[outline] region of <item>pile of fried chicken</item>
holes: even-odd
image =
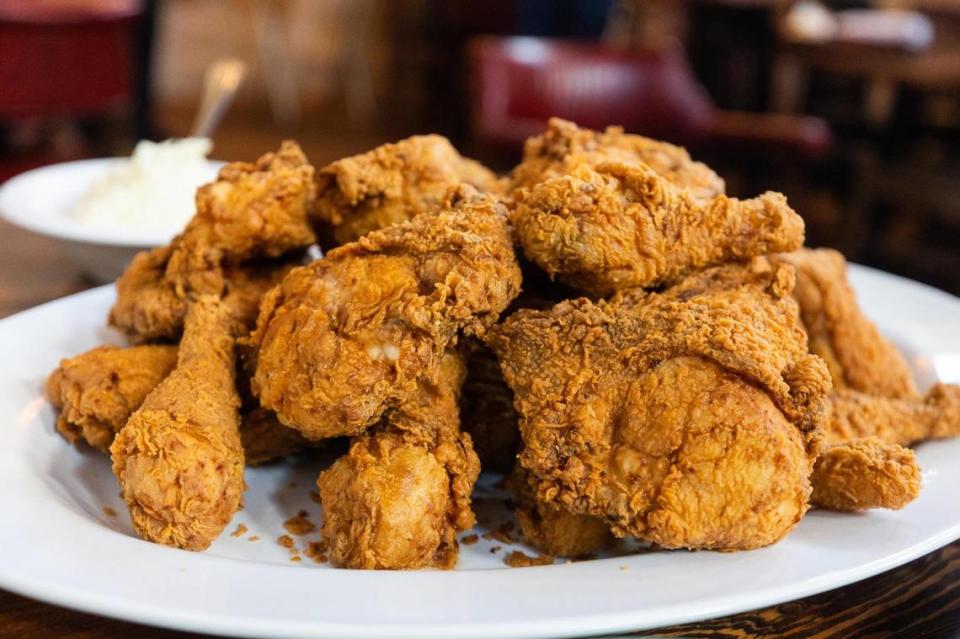
[[[219,536],[243,503],[244,469],[349,437],[348,451],[320,473],[317,484],[324,512],[322,534],[336,566],[373,569],[450,568],[458,561],[458,534],[476,524],[470,497],[481,469],[508,473],[523,538],[546,555],[575,557],[593,553],[615,538],[631,537],[665,548],[740,550],[777,543],[814,507],[845,511],[903,507],[918,495],[922,476],[909,444],[960,435],[960,387],[938,384],[921,396],[905,360],[859,309],[840,253],[804,248],[804,222],[777,192],[743,200],[726,196],[724,180],[681,148],[611,128],[598,133],[555,118],[542,134],[526,141],[522,162],[505,178],[462,156],[442,136],[417,136],[315,169],[293,141],[251,163],[232,163],[197,193],[195,217],[169,245],[137,255],[120,279],[109,320],[133,345],[103,346],[62,362],[45,384],[62,436],[108,453],[137,534],[152,542],[201,551]],[[327,252],[311,260],[318,242]]]

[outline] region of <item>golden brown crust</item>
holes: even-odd
[[[71,443],[82,441],[106,453],[116,434],[124,425],[132,412],[139,408],[144,399],[173,369],[176,363],[177,351],[176,346],[142,346],[127,348],[112,346],[100,346],[77,356],[63,360],[47,379],[45,390],[46,398],[60,411],[57,421],[57,430]]]
[[[478,162],[462,157],[445,137],[437,135],[412,136],[395,143],[383,145],[366,153],[332,162],[318,172],[317,217],[334,228],[334,237],[338,244],[353,242],[370,232],[410,220],[418,214],[440,209],[449,188],[461,183],[467,183],[482,191],[494,191],[498,189],[497,177]]]
[[[262,405],[276,411],[280,419],[311,439],[358,434],[377,422],[387,409],[397,406],[413,394],[421,377],[431,374],[459,332],[481,335],[519,292],[520,276],[502,207],[492,196],[482,196],[450,210],[417,217],[410,222],[368,234],[355,243],[339,247],[311,265],[293,270],[283,283],[264,298],[257,328],[248,342],[258,351],[252,386]]]
[[[607,524],[598,517],[572,514],[554,504],[547,504],[537,499],[536,492],[538,482],[518,464],[509,481],[516,498],[515,515],[525,542],[544,554],[553,557],[583,557],[599,551],[612,542],[613,537]]]
[[[369,433],[355,438],[348,453],[320,475],[318,485],[325,514],[323,536],[330,549],[330,561],[338,566],[369,569],[453,568],[458,556],[457,533],[471,527],[475,520],[470,504],[470,496],[480,469],[469,435],[460,432],[458,403],[459,391],[464,375],[462,359],[453,351],[447,351],[434,380],[422,380],[411,398],[386,414],[381,422]]]
[[[909,366],[893,344],[880,333],[875,324],[864,315],[858,305],[855,294],[847,279],[846,262],[841,254],[831,249],[803,249],[796,252],[775,256],[775,260],[791,263],[797,270],[797,284],[794,294],[800,306],[801,318],[808,334],[810,351],[824,359],[830,369],[835,389],[848,388],[879,396],[898,398],[917,398],[918,394]]]
[[[626,288],[651,286],[702,267],[800,247],[804,238],[803,220],[788,206],[783,195],[769,192],[751,200],[739,200],[720,195],[708,200],[695,199],[689,191],[676,187],[647,166],[603,162],[595,167],[583,165],[560,177],[549,179],[516,195],[517,205],[511,217],[527,258],[564,283],[592,295],[604,296]]]
[[[824,426],[824,439],[826,444],[835,444],[873,437],[887,444],[911,445],[922,441],[960,436],[960,385],[935,384],[922,399],[896,399],[874,396],[847,389],[835,391],[831,395],[827,404],[827,414]]]
[[[596,166],[602,163],[612,161],[631,165],[644,164],[679,188],[688,189],[695,198],[712,198],[725,192],[724,181],[706,165],[692,160],[684,148],[638,135],[624,134],[622,127],[609,127],[602,132],[579,128],[574,123],[557,118],[551,118],[544,133],[528,139],[525,143],[522,162],[511,173],[510,189],[531,188],[542,181],[570,173],[580,165]]]
[[[822,403],[829,388],[829,376],[821,360],[807,353],[805,336],[796,319],[796,304],[789,296],[790,273],[759,262],[749,266],[730,266],[708,271],[665,291],[597,304],[582,299],[561,303],[549,311],[518,311],[493,332],[490,340],[515,395],[525,447],[519,461],[538,478],[537,498],[545,503],[556,503],[574,513],[603,517],[617,535],[634,535],[670,547],[747,549],[778,541],[805,513],[810,490],[809,475],[818,450]]]
[[[129,508],[134,528],[142,538],[158,543],[193,550],[204,550],[219,535],[242,504],[244,459],[239,433],[239,399],[235,385],[233,322],[227,310],[216,298],[205,296],[198,299],[188,312],[176,367],[148,396],[119,433],[111,446],[114,472],[121,486],[123,497]]]
[[[815,506],[838,511],[857,511],[875,508],[900,509],[915,499],[920,491],[921,473],[913,451],[898,445],[885,443],[877,439],[862,439],[828,446],[818,459],[811,479],[813,486],[811,501]]]
[[[134,341],[174,340],[180,335],[188,303],[200,295],[209,294],[222,297],[242,325],[252,325],[260,296],[277,282],[299,259],[299,254],[316,239],[309,223],[314,192],[313,170],[295,142],[284,142],[278,152],[264,155],[255,164],[233,163],[223,167],[216,181],[201,188],[197,194],[197,211],[185,230],[168,245],[138,254],[117,282],[117,300],[110,313],[109,321]]]

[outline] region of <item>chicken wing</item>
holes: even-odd
[[[809,479],[819,446],[824,399],[831,385],[824,362],[809,353],[790,292],[794,283],[792,268],[758,259],[745,266],[728,266],[707,270],[662,293],[641,293],[612,302],[593,303],[585,299],[566,301],[547,311],[518,311],[490,333],[490,340],[513,391],[525,447],[518,456],[521,464],[537,478],[536,498],[574,513],[602,517],[617,536],[634,536],[671,548],[747,549],[767,545],[781,539],[806,513],[811,489]]]
[[[811,502],[818,507],[841,511],[856,511],[875,508],[900,509],[917,497],[920,489],[920,470],[913,451],[898,445],[886,443],[874,438],[868,438],[830,445],[822,452],[816,463],[811,480],[813,487]]]
[[[422,379],[411,397],[386,413],[380,423],[368,433],[355,438],[348,453],[319,475],[318,483],[324,514],[323,535],[329,546],[331,561],[338,566],[370,569],[453,568],[458,556],[457,532],[473,527],[475,520],[469,498],[481,468],[469,436],[459,431],[458,398],[465,371],[460,355],[449,350],[440,363],[436,379]]]
[[[177,359],[176,346],[157,346],[128,347],[102,346],[63,361],[48,377],[45,387],[46,397],[59,412],[56,428],[71,444],[83,439],[91,447],[107,452],[115,436],[149,393],[173,370]]]
[[[523,161],[512,171],[510,185],[511,189],[531,188],[543,181],[568,174],[583,164],[594,166],[611,161],[631,165],[644,164],[680,189],[688,189],[693,197],[705,199],[713,198],[725,192],[724,181],[706,165],[692,160],[686,150],[681,147],[637,135],[625,134],[621,127],[610,127],[601,132],[578,128],[574,123],[557,118],[551,118],[543,134],[528,139],[524,146]]]
[[[295,143],[285,142],[276,154],[266,154],[254,164],[234,163],[223,167],[217,181],[198,190],[196,214],[182,234],[166,246],[138,254],[117,282],[117,300],[110,313],[110,322],[134,341],[173,340],[179,336],[189,301],[204,293],[221,296],[242,324],[254,320],[260,295],[275,284],[299,259],[299,254],[316,239],[309,222],[315,190],[313,170]]]
[[[839,253],[829,249],[804,249],[791,253],[773,258],[791,264],[797,269],[797,285],[793,294],[800,306],[801,318],[808,335],[810,350],[825,360],[831,372],[835,389],[848,388],[879,396],[898,398],[915,398],[919,395],[908,365],[895,346],[881,334],[873,322],[863,314],[857,302],[855,294],[847,279],[845,258]]]
[[[318,217],[332,227],[335,243],[342,244],[354,241],[370,232],[410,220],[418,214],[440,208],[449,188],[460,183],[467,183],[482,191],[499,190],[498,181],[494,174],[477,162],[462,157],[445,137],[437,135],[413,136],[393,144],[386,144],[364,154],[338,160],[320,170],[318,176],[318,197],[316,205]]]
[[[411,221],[368,234],[355,243],[336,248],[320,260],[291,272],[281,285],[263,298],[258,325],[248,342],[256,351],[256,368],[251,387],[263,406],[275,410],[281,421],[297,429],[310,439],[359,434],[379,420],[387,409],[398,406],[415,392],[419,380],[436,369],[447,347],[456,341],[459,331],[480,336],[519,292],[520,277],[502,204],[490,195],[461,201],[456,208],[415,218]]]
[[[850,390],[835,391],[828,402],[824,433],[824,439],[827,444],[835,444],[870,438],[889,444],[909,445],[932,439],[940,439],[960,436],[960,385],[936,384],[920,399],[895,399],[879,397]]]
[[[221,532],[242,504],[244,459],[239,432],[239,399],[235,385],[233,321],[227,309],[214,296],[201,296],[188,311],[175,369],[148,396],[119,433],[110,447],[114,473],[117,477],[135,529],[142,538],[158,543],[193,550],[204,550]]]
[[[618,163],[602,163],[595,167],[582,165],[568,174],[547,180],[516,195],[517,206],[511,217],[526,257],[564,283],[592,295],[605,296],[621,289],[650,286],[677,278],[697,268],[801,247],[804,236],[804,223],[780,194],[768,192],[758,197],[743,201],[721,195],[709,200],[696,199],[686,190],[676,187],[647,166]]]
[[[57,429],[71,444],[81,440],[100,451],[109,453],[109,447],[132,413],[138,409],[146,397],[176,367],[177,347],[173,345],[141,345],[130,347],[102,346],[63,361],[49,376],[45,388],[46,397],[58,411]],[[272,412],[262,408],[253,399],[245,400],[241,415],[240,433],[247,464],[253,466],[276,460],[315,446],[296,431],[281,424]]]

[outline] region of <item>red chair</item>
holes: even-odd
[[[132,99],[134,74],[132,40],[134,26],[143,9],[140,0],[0,0],[0,121],[15,126],[18,121],[117,115]],[[0,166],[0,179],[13,171],[65,158],[32,156],[4,159]]]
[[[810,158],[825,154],[833,144],[829,126],[818,118],[718,110],[702,86],[694,78],[679,48],[642,52],[608,49],[596,43],[523,37],[507,38],[484,37],[472,41],[469,48],[472,86],[472,126],[475,140],[489,151],[517,151],[525,138],[542,130],[548,117],[559,116],[595,130],[614,124],[623,125],[626,130],[699,148],[708,147],[767,154],[788,154]]]

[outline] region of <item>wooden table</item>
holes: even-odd
[[[630,636],[711,637],[751,638],[755,637],[804,638],[891,637],[960,638],[960,541],[900,568],[839,590],[757,611],[701,623],[657,630]],[[5,316],[51,299],[84,289],[91,286],[51,241],[14,228],[0,220],[0,316]],[[76,639],[87,638],[105,639],[135,636],[139,639],[182,638],[200,636],[144,627],[77,612],[41,603],[0,590],[0,637]]]

